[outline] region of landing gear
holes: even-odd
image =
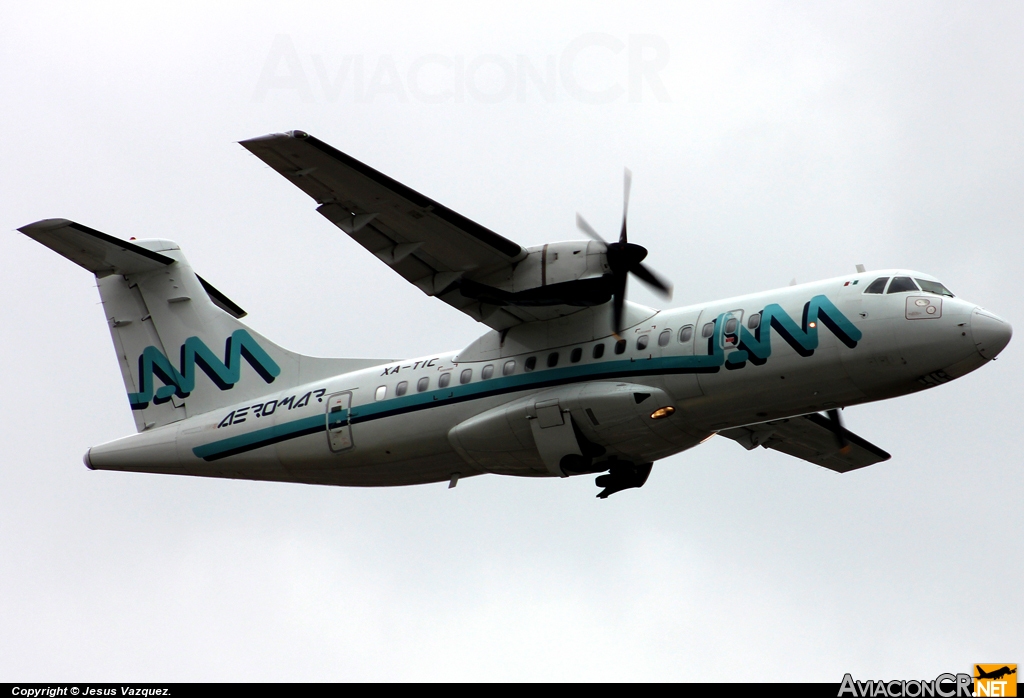
[[[604,499],[613,494],[625,489],[642,487],[648,478],[652,468],[653,463],[647,463],[635,465],[627,462],[619,462],[611,466],[608,473],[597,477],[595,482],[598,487],[604,488],[596,497]]]
[[[568,476],[601,472],[608,469],[608,463],[594,463],[594,459],[603,456],[606,452],[605,448],[588,440],[572,417],[570,415],[570,420],[576,440],[582,454],[570,454],[562,457],[559,464],[563,473]]]

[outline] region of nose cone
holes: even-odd
[[[975,309],[972,314],[971,325],[972,335],[978,351],[987,361],[994,358],[1006,347],[1012,336],[1012,329],[1011,325],[997,316],[981,309]]]

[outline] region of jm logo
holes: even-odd
[[[185,398],[195,389],[196,367],[200,368],[220,390],[230,390],[240,379],[243,357],[267,383],[272,383],[282,370],[246,330],[240,329],[227,338],[223,361],[197,336],[187,338],[180,350],[180,370],[155,346],[147,346],[139,357],[139,370],[140,392],[128,394],[132,410],[146,409],[151,401],[155,404],[167,402],[172,397]],[[165,384],[154,391],[154,376]]]
[[[760,314],[759,322],[753,332],[738,323],[729,323],[731,313],[723,313],[715,321],[714,333],[708,340],[708,355],[715,358],[715,365],[724,365],[731,370],[743,368],[748,361],[756,365],[764,365],[771,354],[771,335],[773,330],[802,357],[810,357],[818,347],[818,322],[823,323],[846,347],[855,348],[862,337],[862,332],[824,295],[817,295],[804,304],[800,325],[779,305],[774,303],[766,305]],[[736,348],[726,356],[724,348]]]
[[[761,320],[753,333],[739,324],[737,332],[725,334],[725,340],[737,348],[725,361],[725,368],[742,368],[748,360],[756,365],[764,365],[771,353],[771,330],[777,332],[782,339],[804,358],[813,355],[818,346],[818,322],[822,322],[843,344],[853,349],[863,336],[857,328],[827,296],[816,296],[804,304],[803,316],[799,325],[778,303],[769,303],[761,312]]]

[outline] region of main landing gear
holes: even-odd
[[[653,463],[634,464],[627,461],[619,461],[617,456],[612,456],[607,460],[594,463],[595,459],[606,454],[605,448],[589,441],[570,416],[571,423],[581,454],[569,454],[562,457],[559,465],[563,473],[569,476],[608,471],[596,478],[596,485],[604,489],[596,497],[603,499],[615,493],[625,489],[642,487],[649,477]]]
[[[609,472],[596,478],[596,485],[603,488],[597,497],[603,499],[615,493],[625,489],[642,487],[647,480],[652,469],[652,463],[633,464],[626,462],[620,462],[611,466]]]

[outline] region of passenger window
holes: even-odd
[[[864,291],[865,294],[883,294],[885,286],[889,279],[889,277],[880,277],[872,282]]]
[[[558,364],[559,358],[559,352],[553,352],[548,355],[547,360],[547,367],[554,367]]]
[[[731,317],[726,321],[725,326],[725,332],[729,334],[734,334],[738,327],[738,321],[735,317]]]
[[[380,401],[385,399],[387,391],[387,387],[382,385],[377,388],[375,394],[375,400]]]
[[[493,365],[486,365],[482,370],[481,377],[483,380],[487,380],[493,377],[494,369]]]
[[[749,317],[748,322],[748,328],[752,330],[757,329],[760,323],[761,319],[761,313],[754,313]]]
[[[642,350],[646,348],[649,342],[649,335],[642,335],[637,338],[636,346],[637,350]]]
[[[626,348],[626,344],[627,344],[625,339],[621,339],[616,342],[614,349],[614,354],[620,355],[624,353]]]
[[[451,378],[451,372],[444,372],[439,376],[438,386],[441,388],[446,388],[450,384]]]
[[[405,395],[408,389],[408,381],[402,381],[397,384],[395,392],[396,396],[401,396]]]
[[[580,361],[582,357],[582,348],[577,347],[573,349],[570,355],[570,360],[572,363],[576,363]]]
[[[516,364],[515,360],[510,360],[505,363],[503,367],[503,375],[507,376],[511,375],[515,372]]]
[[[887,294],[890,294],[902,292],[915,291],[919,290],[913,280],[909,277],[894,277],[887,290]]]
[[[535,356],[531,356],[526,359],[524,366],[525,371],[529,372],[534,370],[536,366],[536,361],[537,361]]]
[[[702,329],[702,333],[701,334],[703,338],[709,338],[713,335],[714,331],[714,322],[710,322],[705,324]]]
[[[938,282],[920,279],[915,279],[915,280],[923,291],[952,298],[955,297],[944,285]]]
[[[473,372],[472,369],[466,369],[461,372],[460,379],[460,384],[466,384],[471,381]]]
[[[679,343],[685,343],[689,342],[692,338],[693,334],[693,326],[687,326],[683,327],[680,331],[679,336]]]
[[[418,380],[417,385],[417,392],[423,392],[427,390],[429,386],[429,377],[423,377]]]
[[[671,336],[671,330],[665,329],[659,336],[658,341],[658,345],[662,347],[667,346],[670,340]]]
[[[604,356],[605,349],[605,345],[602,342],[593,346],[592,355],[594,359],[598,359]]]

